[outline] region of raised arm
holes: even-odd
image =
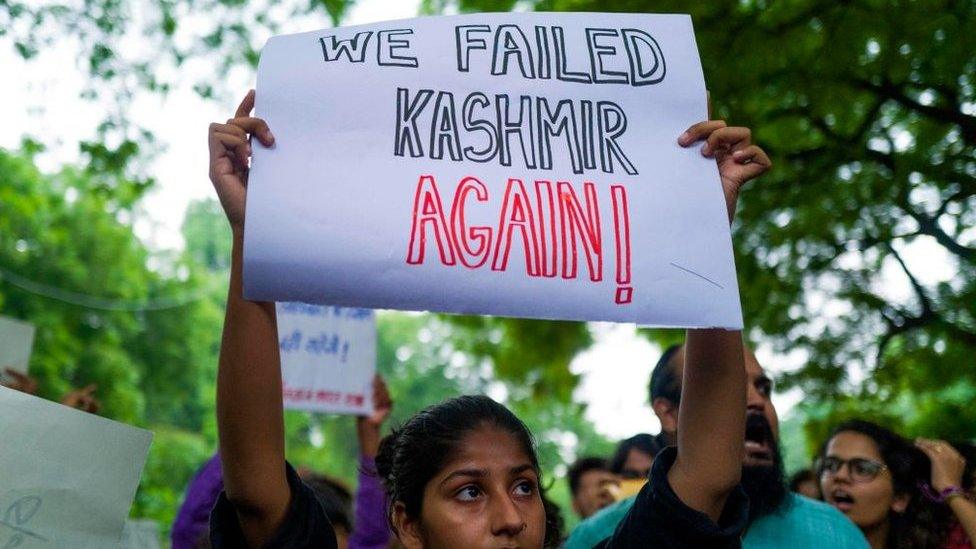
[[[232,262],[217,382],[217,418],[225,491],[236,511],[248,545],[259,546],[270,538],[285,518],[291,497],[285,469],[282,390],[274,303],[247,302],[242,295],[242,255],[245,193],[250,152],[249,137],[254,136],[265,146],[273,145],[273,137],[264,121],[249,116],[254,104],[254,93],[252,89],[238,107],[235,117],[224,124],[211,124],[209,129],[210,177],[232,228],[233,236]]]
[[[678,456],[668,475],[668,480],[676,494],[686,505],[704,513],[717,522],[723,510],[727,496],[739,482],[743,457],[743,440],[745,428],[745,376],[741,331],[711,330],[688,330],[685,345],[685,359],[677,435]]]
[[[916,446],[927,455],[931,463],[931,474],[930,485],[940,495],[964,530],[971,545],[976,544],[976,503],[969,499],[970,495],[963,490],[964,482],[963,478],[966,470],[966,459],[950,444],[944,441],[920,438],[915,441]]]
[[[746,402],[746,383],[741,332],[712,329],[708,330],[688,330],[685,345],[685,356],[678,430],[678,456],[668,475],[669,482],[678,497],[688,506],[705,513],[717,523],[725,504],[727,497],[739,482],[743,458]],[[733,218],[740,189],[747,182],[769,169],[770,161],[762,149],[752,143],[749,128],[729,127],[722,120],[711,120],[691,126],[679,139],[679,144],[687,147],[704,140],[701,151],[704,156],[715,158],[719,168],[730,224]]]

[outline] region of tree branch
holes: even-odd
[[[878,84],[862,79],[852,79],[851,82],[853,86],[859,89],[871,92],[880,97],[894,101],[901,105],[929,118],[958,125],[962,131],[964,139],[970,142],[976,141],[976,117],[967,115],[958,110],[947,108],[942,108],[931,105],[924,105],[916,100],[904,94],[899,87],[887,81]]]
[[[935,238],[937,242],[949,251],[961,259],[970,262],[976,263],[976,248],[966,246],[960,243],[942,229],[938,224],[937,218],[915,210],[908,204],[905,203],[900,205],[906,212],[910,216],[919,224],[919,232]]]
[[[920,304],[921,310],[921,317],[935,313],[931,301],[922,285],[910,270],[899,253],[894,248],[889,241],[884,244],[889,252],[894,258],[900,266],[907,277],[913,289]]]

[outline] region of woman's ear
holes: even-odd
[[[393,504],[392,520],[393,524],[394,532],[402,545],[407,549],[419,549],[424,546],[422,532],[419,522],[419,517],[415,518],[409,517],[404,504],[398,501]]]
[[[896,494],[892,502],[891,506],[891,510],[896,513],[901,514],[905,512],[908,506],[911,501],[911,496],[907,494]]]

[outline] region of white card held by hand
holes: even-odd
[[[413,19],[274,37],[264,47],[258,70],[256,115],[266,119],[276,139],[272,148],[255,145],[248,187],[244,255],[245,296],[252,299],[554,319],[621,321],[663,326],[740,328],[742,320],[725,203],[715,161],[676,143],[681,132],[707,117],[705,83],[689,15],[533,13],[494,13]]]
[[[4,439],[0,446],[0,547],[37,548],[62,547],[99,549],[118,546],[152,438],[152,433],[9,389],[0,387],[0,431]]]
[[[32,324],[13,318],[0,316],[0,381],[5,379],[4,369],[8,368],[22,373],[27,374],[34,339],[35,329]]]

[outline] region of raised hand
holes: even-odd
[[[251,151],[250,137],[256,136],[262,145],[270,148],[274,143],[274,138],[266,122],[262,119],[250,116],[255,100],[255,90],[250,90],[239,105],[234,117],[223,124],[211,123],[209,127],[208,138],[210,157],[209,175],[227,217],[233,229],[237,231],[243,228],[245,199]]]
[[[927,455],[931,462],[931,486],[940,493],[950,487],[961,487],[966,462],[962,455],[951,445],[943,441],[920,438],[915,441],[915,445]]]
[[[751,142],[751,129],[743,127],[730,127],[722,120],[708,120],[696,124],[687,129],[678,139],[679,146],[688,147],[704,140],[701,150],[702,155],[716,160],[719,169],[730,222],[733,217],[740,189],[744,184],[769,170],[772,164],[764,150]]]
[[[93,395],[97,390],[97,384],[91,384],[84,387],[75,389],[64,395],[60,404],[93,414],[97,414],[101,407],[101,402]]]
[[[5,387],[31,395],[36,395],[38,384],[35,379],[27,374],[18,371],[11,368],[5,368],[4,372],[12,379],[2,384]]]
[[[383,378],[378,374],[374,377],[373,386],[373,412],[367,416],[361,416],[357,418],[357,433],[359,440],[361,453],[368,457],[375,457],[378,450],[380,438],[380,429],[392,410],[393,404],[386,384]]]

